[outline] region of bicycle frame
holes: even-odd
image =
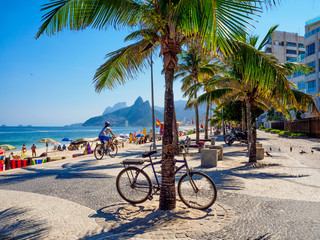
[[[139,170],[136,174],[133,180],[132,185],[136,185],[135,184],[140,173],[142,171],[146,168],[148,168],[151,164],[152,168],[152,169],[156,182],[155,184],[151,184],[151,189],[155,190],[154,191],[153,194],[151,191],[151,196],[149,196],[150,198],[160,190],[160,184],[154,165],[156,165],[161,164],[161,160],[159,161],[153,162],[151,158],[151,156],[149,156],[149,159],[150,163],[146,165],[139,169]],[[186,168],[186,172],[190,177],[190,169],[187,162],[185,155],[184,153],[184,159],[182,160],[175,160],[175,163],[183,163],[180,167],[175,166],[175,174],[181,170],[182,168]],[[192,186],[195,190],[195,184],[191,181],[190,181]],[[126,169],[126,164],[124,164],[124,165]],[[129,163],[128,165],[130,165]]]

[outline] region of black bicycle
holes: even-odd
[[[94,152],[94,155],[97,160],[101,160],[103,157],[103,156],[108,154],[111,158],[113,158],[117,155],[118,151],[118,149],[117,145],[114,141],[113,142],[114,138],[110,137],[110,147],[111,151],[108,151],[106,147],[101,143],[96,145]]]
[[[128,202],[136,204],[146,201],[147,199],[152,200],[153,196],[159,192],[161,187],[161,184],[155,170],[154,165],[161,164],[161,160],[154,163],[150,157],[158,151],[150,151],[150,152],[142,154],[142,158],[148,158],[148,160],[140,159],[129,160],[129,159],[123,161],[124,168],[118,175],[116,181],[116,187],[121,197]],[[178,163],[182,163],[182,165],[176,168],[175,173],[179,172],[182,168],[186,168],[186,173],[179,179],[177,190],[180,198],[185,205],[191,208],[200,209],[206,209],[213,205],[216,199],[217,191],[214,182],[209,176],[204,173],[190,170],[186,160],[185,153],[183,156],[183,160],[174,160]],[[156,182],[152,184],[149,175],[143,170],[151,165]],[[131,165],[142,165],[146,162],[151,162],[141,168]]]

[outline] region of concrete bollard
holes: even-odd
[[[262,147],[257,147],[256,150],[256,154],[257,160],[263,160],[264,158],[264,148]]]
[[[214,149],[202,149],[201,154],[201,167],[208,168],[215,167],[217,166],[218,156],[218,150]]]
[[[209,146],[209,149],[214,149],[218,150],[218,160],[223,160],[223,146]]]
[[[5,160],[5,170],[10,170],[11,169],[10,158],[11,157],[6,157]]]
[[[211,139],[211,145],[215,145],[215,138],[213,136]]]
[[[259,148],[257,147],[262,147],[262,143],[256,143],[256,147]]]

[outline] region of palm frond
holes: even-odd
[[[80,30],[90,26],[94,28],[101,29],[108,27],[109,25],[118,26],[130,26],[138,24],[142,11],[143,6],[132,0],[116,0],[118,1],[110,0],[56,0],[42,6],[41,11],[46,11],[42,18],[43,23],[40,27],[35,38],[39,38],[45,31],[48,36],[54,35],[65,28],[69,28],[71,30]]]
[[[124,84],[128,79],[133,78],[141,71],[145,68],[149,66],[148,56],[151,54],[153,49],[143,52],[141,51],[149,42],[145,40],[140,40],[142,41],[130,45],[113,52],[109,53],[106,57],[108,59],[104,64],[100,66],[95,75],[93,81],[95,84],[95,88],[97,92],[101,92],[105,88],[113,89],[118,85]]]

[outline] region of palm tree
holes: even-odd
[[[200,41],[198,39],[194,39],[189,41],[187,45],[187,50],[182,52],[179,56],[180,62],[178,65],[178,70],[177,70],[175,78],[182,77],[181,81],[182,85],[181,89],[185,92],[184,97],[189,97],[189,103],[193,99],[197,99],[197,93],[201,88],[201,84],[199,84],[202,78],[201,74],[203,69],[208,65],[209,61],[208,57],[204,55],[204,53],[202,50]],[[196,103],[191,107],[194,107],[195,111],[196,136],[196,143],[199,144],[199,135],[200,131],[199,126],[199,119],[198,104]]]
[[[302,93],[290,88],[291,82],[285,77],[297,71],[309,72],[308,66],[295,63],[281,63],[275,58],[260,51],[264,46],[270,36],[277,26],[273,26],[269,31],[259,46],[255,48],[258,38],[255,36],[250,36],[246,42],[236,41],[236,46],[233,54],[226,58],[225,62],[227,63],[230,70],[229,75],[213,80],[211,84],[221,86],[218,92],[214,90],[199,97],[197,101],[202,102],[219,97],[221,97],[221,91],[225,91],[224,102],[228,102],[238,100],[245,101],[247,109],[247,122],[249,137],[249,162],[256,162],[256,133],[255,118],[252,114],[254,107],[258,107],[265,110],[271,105],[280,111],[287,114],[289,109],[294,106],[298,109],[307,109],[310,107],[315,114],[320,114],[314,103],[313,99],[310,95]]]
[[[172,149],[173,113],[173,84],[174,72],[179,64],[177,55],[181,52],[181,48],[188,39],[199,37],[207,51],[216,52],[218,48],[221,52],[228,54],[232,49],[227,39],[236,38],[249,23],[254,15],[261,10],[261,5],[256,4],[275,5],[277,0],[244,0],[240,1],[226,0],[219,1],[213,0],[149,0],[143,1],[137,0],[56,0],[42,6],[42,10],[46,12],[43,17],[43,23],[36,36],[37,38],[45,32],[50,36],[66,28],[73,30],[82,30],[88,27],[104,30],[109,26],[114,26],[115,28],[130,27],[135,30],[125,40],[137,40],[137,42],[108,54],[107,60],[97,71],[94,77],[95,88],[99,92],[105,88],[112,89],[121,84],[125,84],[128,79],[135,77],[138,72],[148,66],[147,62],[148,56],[158,49],[163,60],[163,72],[165,76],[165,101],[162,164],[162,183],[160,197],[160,209],[167,210],[175,208],[175,197],[174,155]]]

